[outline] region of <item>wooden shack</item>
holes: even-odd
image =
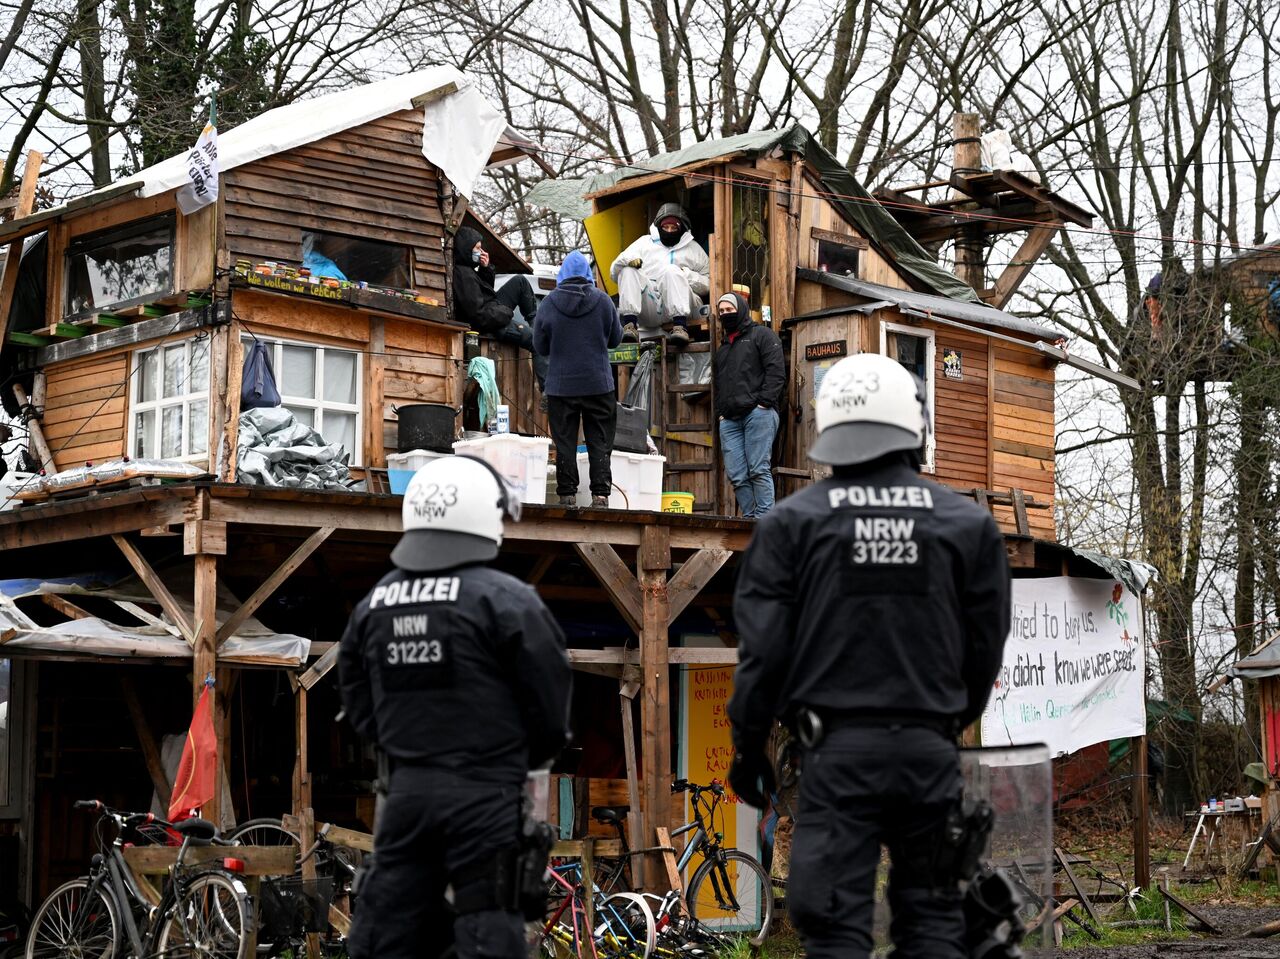
[[[0,825],[0,876],[18,875],[17,897],[35,903],[60,879],[83,871],[87,835],[66,812],[84,789],[134,809],[167,790],[153,726],[172,731],[206,676],[214,675],[219,754],[238,814],[315,808],[321,819],[369,828],[371,756],[337,723],[334,684],[323,682],[350,608],[384,571],[400,526],[400,499],[380,487],[378,470],[396,445],[394,407],[403,402],[463,403],[465,327],[451,313],[452,232],[465,222],[483,233],[499,273],[530,270],[477,216],[423,144],[424,116],[470,87],[454,70],[429,70],[267,113],[221,136],[220,200],[187,216],[178,206],[182,157],[51,210],[26,213],[0,227],[10,251],[1,289],[0,398],[30,428],[33,454],[48,472],[129,458],[183,460],[208,472],[199,482],[110,486],[0,512],[0,579],[45,582],[86,570],[132,574],[146,594],[123,605],[26,591],[16,604],[45,631],[75,638],[79,622],[127,616],[178,639],[177,652],[86,652],[52,635],[28,644],[21,628],[0,631],[12,682]],[[708,144],[613,175],[592,192],[598,260],[611,260],[599,237],[647,220],[664,199],[685,202],[712,254],[712,289],[743,284],[788,342],[790,368],[778,462],[782,494],[815,476],[803,456],[819,372],[842,352],[880,348],[918,366],[934,388],[936,476],[990,504],[1004,520],[1012,562],[1022,572],[1061,571],[1068,560],[1052,541],[1052,365],[1076,360],[1048,341],[1053,332],[985,306],[935,262],[802,132],[795,129]],[[575,721],[583,740],[600,744],[581,775],[604,781],[629,802],[633,838],[675,819],[669,787],[676,750],[672,688],[686,669],[736,662],[730,597],[736,556],[748,546],[753,524],[729,516],[707,383],[682,373],[681,356],[669,351],[656,366],[653,433],[667,460],[667,488],[695,492],[698,514],[530,507],[507,535],[498,565],[536,587],[565,627],[579,681]],[[285,407],[346,450],[363,491],[272,489],[235,483],[243,356],[259,341],[273,356]],[[306,660],[274,672],[235,659],[226,645],[250,617],[310,641]],[[504,344],[484,342],[519,431],[542,429],[529,357]],[[535,145],[508,128],[475,167],[536,158]],[[368,286],[317,283],[299,273],[311,250]],[[705,355],[718,334],[710,317],[686,356]],[[631,362],[619,357],[619,390],[627,388]]]
[[[944,267],[805,130],[797,126],[702,143],[576,183],[547,183],[533,198],[562,211],[583,214],[603,284],[609,289],[608,268],[617,253],[645,229],[662,203],[677,201],[689,212],[695,237],[709,252],[711,300],[732,288],[747,291],[755,321],[768,323],[782,337],[788,358],[788,375],[774,460],[777,490],[783,496],[817,476],[805,454],[814,437],[814,397],[825,371],[842,356],[868,350],[892,355],[927,382],[933,426],[924,468],[938,479],[991,505],[1007,532],[1027,538],[1054,539],[1054,368],[1064,361],[1113,380],[1116,376],[1065,351],[1060,331],[994,308]],[[698,340],[682,351],[666,350],[653,388],[651,430],[667,458],[668,488],[694,492],[697,510],[732,514],[734,499],[723,473],[713,410],[715,384],[690,381],[691,356],[710,352],[721,342],[713,311],[697,320]],[[1069,221],[1089,223],[1089,215],[1049,194],[1054,202],[1037,204],[1034,261],[1055,229]],[[1029,267],[1028,261],[996,285],[1003,304]],[[575,192],[590,206],[576,205]]]

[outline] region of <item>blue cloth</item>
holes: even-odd
[[[580,251],[574,250],[569,253],[562,265],[557,276],[557,283],[562,284],[567,280],[575,277],[585,280],[594,284],[594,279],[589,261]]]
[[[549,396],[593,396],[616,390],[607,350],[621,343],[622,329],[617,310],[609,296],[595,287],[589,279],[573,276],[566,279],[541,302],[536,315],[533,343],[538,353],[550,359],[544,392]]]
[[[755,407],[744,416],[736,419],[724,418],[719,421],[719,433],[726,472],[735,492],[741,515],[745,518],[757,518],[766,514],[774,506],[774,485],[771,469],[772,448],[779,421],[777,410]]]
[[[313,249],[304,253],[302,266],[310,271],[313,276],[344,280],[348,279],[334,261]]]
[[[477,398],[480,425],[484,429],[496,413],[496,409],[499,404],[499,393],[496,381],[494,361],[490,358],[477,356],[468,362],[467,377],[476,380],[480,388]]]

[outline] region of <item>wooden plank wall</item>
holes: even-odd
[[[963,489],[988,488],[989,470],[988,338],[945,327],[935,327],[935,387],[936,480]],[[943,356],[950,349],[956,349],[961,356],[963,378],[959,380],[945,378],[943,374]]]
[[[226,241],[232,259],[275,260],[298,264],[301,258],[301,232],[305,228],[407,245],[412,251],[415,288],[444,302],[446,265],[437,173],[421,154],[421,113],[410,109],[297,148],[238,167],[223,174]]]
[[[118,351],[107,354],[98,354],[46,368],[47,390],[43,427],[57,467],[61,470],[84,465],[85,461],[100,462],[124,456],[127,437],[127,421],[129,356],[127,352]]]
[[[1019,488],[1039,502],[1052,504],[1054,500],[1054,445],[1055,439],[1054,372],[1035,351],[1005,344],[994,344],[992,351],[996,367],[992,387],[992,490]],[[1040,538],[1055,539],[1057,533],[1051,508],[1027,510],[1032,534]],[[997,510],[997,518],[1006,519],[1007,510]]]
[[[551,436],[546,414],[539,410],[540,397],[533,371],[531,354],[513,344],[499,342],[489,337],[481,337],[481,354],[493,360],[500,398],[499,402],[509,406],[510,432],[528,435]]]
[[[392,407],[416,403],[441,403],[458,408],[461,403],[460,383],[465,373],[460,371],[463,334],[414,322],[388,319],[385,323],[385,356],[370,358],[372,366],[381,368],[382,391],[381,416],[381,448],[372,466],[386,466],[385,454],[397,451],[398,420]],[[461,429],[461,416],[456,423]]]

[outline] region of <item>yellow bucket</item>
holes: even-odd
[[[663,512],[689,514],[693,513],[694,495],[683,492],[663,492],[661,500],[661,507]]]

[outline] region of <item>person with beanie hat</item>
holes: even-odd
[[[772,507],[774,502],[774,486],[771,468],[772,449],[779,422],[778,407],[786,380],[785,362],[780,339],[770,328],[752,322],[747,299],[734,291],[721,296],[715,306],[723,340],[713,359],[714,393],[719,435],[726,473],[734,488],[741,515],[747,518],[764,516]]]
[[[579,428],[587,445],[592,507],[606,507],[612,486],[611,457],[616,425],[616,386],[607,351],[621,343],[623,333],[618,312],[609,296],[595,287],[591,267],[586,257],[577,250],[570,252],[559,270],[557,288],[543,300],[534,329],[534,347],[549,363],[546,386],[548,420],[556,450],[557,495],[561,506],[575,506],[579,479],[577,455]]]

